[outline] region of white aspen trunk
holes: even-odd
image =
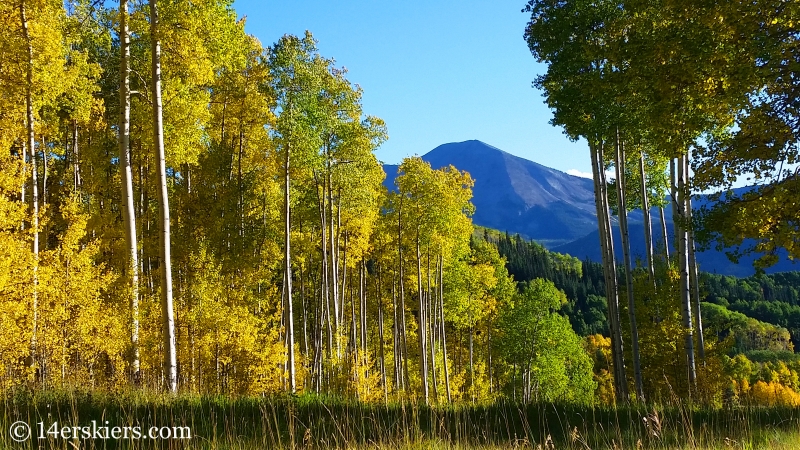
[[[304,350],[303,357],[304,362],[303,366],[310,370],[309,363],[312,360],[309,357],[310,353],[308,339],[308,307],[305,282],[305,273],[306,269],[302,263],[300,266],[300,292],[302,308],[302,316],[303,346]],[[313,264],[313,254],[309,254],[309,265]],[[307,377],[303,379],[307,381]],[[306,384],[304,380],[304,386]]]
[[[670,257],[669,250],[669,244],[667,227],[666,222],[665,211],[663,206],[659,206],[659,211],[661,223],[662,236],[666,261],[669,261]]]
[[[618,398],[627,398],[627,386],[624,362],[624,357],[618,307],[618,290],[616,276],[616,270],[609,210],[607,196],[607,184],[604,171],[604,161],[601,142],[590,144],[595,187],[595,199],[598,221],[601,248],[603,255],[603,263],[609,319],[609,325],[612,343],[612,353],[615,389]]]
[[[419,229],[417,229],[416,238],[416,255],[417,259],[418,299],[419,308],[418,319],[418,337],[420,352],[420,373],[422,385],[421,390],[425,404],[429,405],[428,367],[426,325],[424,297],[422,287],[420,242]]]
[[[131,306],[131,367],[133,378],[136,383],[140,382],[139,330],[139,294],[138,290],[139,278],[139,267],[134,194],[133,193],[130,145],[130,36],[128,30],[128,0],[120,0],[120,31],[119,29],[121,58],[120,69],[120,115],[118,127],[118,136],[120,168],[122,182],[123,214],[128,262],[126,270],[129,274],[129,291],[128,295]]]
[[[475,401],[475,387],[474,372],[473,349],[473,340],[474,342],[473,333],[473,325],[470,325],[469,330],[469,361],[470,383],[470,387],[471,401],[474,405]]]
[[[153,133],[158,162],[161,260],[161,270],[162,284],[161,295],[162,317],[162,332],[165,355],[164,362],[168,389],[173,393],[177,392],[177,366],[176,343],[173,298],[172,285],[170,220],[163,129],[163,112],[161,88],[161,56],[159,32],[159,20],[156,0],[149,0],[151,19],[150,25],[152,53],[153,111]]]
[[[368,364],[367,351],[367,325],[366,302],[366,266],[362,257],[359,265],[360,267],[359,295],[360,303],[360,321],[361,343],[362,360],[365,368]]]
[[[314,172],[320,219],[321,243],[321,273],[320,284],[321,302],[323,306],[325,322],[328,334],[327,356],[329,360],[332,356],[332,333],[333,327],[330,317],[330,276],[328,253],[327,218],[327,214],[325,206],[327,177],[320,177],[322,180],[322,186],[320,186],[317,173]],[[320,325],[320,333],[322,333],[323,322],[321,320]],[[320,337],[321,346],[323,341]]]
[[[404,267],[402,253],[402,196],[400,196],[400,203],[398,209],[398,251],[399,273],[400,303],[400,312],[402,324],[402,348],[403,380],[402,384],[405,388],[409,380],[408,367],[408,349],[407,336],[406,313],[404,298]]]
[[[360,335],[357,328],[356,320],[355,301],[354,301],[351,288],[350,296],[351,312],[350,336],[348,345],[346,351],[346,355],[350,355],[352,358],[353,376],[354,386],[359,386],[360,372],[362,368],[360,360],[358,355],[360,346],[359,339]],[[360,394],[357,388],[356,391],[356,398],[360,400]],[[345,293],[343,291],[343,299]]]
[[[42,205],[46,207],[48,200],[48,193],[47,189],[48,181],[48,163],[46,142],[43,136],[41,139],[41,146],[43,169],[42,192]],[[44,242],[45,250],[47,247],[47,238]],[[45,237],[47,234],[47,226],[45,226]]]
[[[397,284],[396,277],[397,277],[396,272],[393,271],[392,276],[392,295],[393,343],[394,386],[395,391],[402,389],[401,381],[403,379],[401,374],[402,370],[400,363],[402,358],[400,340],[400,322],[398,319],[398,311],[396,285]]]
[[[649,194],[647,188],[645,162],[645,154],[643,149],[639,157],[640,181],[640,190],[642,210],[644,215],[645,244],[647,263],[648,274],[651,282],[655,283],[654,262],[654,255],[652,231],[652,221],[649,203]]]
[[[344,295],[346,291],[347,275],[347,252],[348,248],[347,235],[345,232],[343,247],[341,244],[342,241],[341,236],[341,190],[337,194],[337,203],[336,207],[337,217],[335,226],[336,232],[334,241],[336,250],[337,275],[341,282],[339,289],[340,304],[341,308],[340,310],[342,315],[339,322],[344,322]],[[333,220],[333,216],[331,216],[331,221]],[[341,269],[339,268],[339,264],[341,265]],[[338,280],[334,277],[334,281]]]
[[[685,217],[684,205],[686,192],[685,175],[685,155],[680,155],[678,159],[677,168],[677,185],[673,187],[676,193],[673,204],[674,212],[681,218],[675,224],[677,237],[680,280],[680,293],[683,325],[685,336],[685,349],[687,361],[687,368],[690,385],[694,386],[696,382],[696,371],[693,332],[691,299],[689,275],[687,231],[681,222]],[[671,164],[672,172],[675,173],[675,163],[672,159]]]
[[[699,272],[696,260],[696,256],[692,218],[692,209],[690,192],[688,192],[689,178],[689,155],[685,159],[684,170],[687,187],[687,194],[685,197],[685,212],[688,225],[687,243],[688,249],[688,258],[690,282],[694,299],[693,303],[695,306],[695,320],[698,344],[698,354],[704,365],[705,354],[704,344],[704,335],[703,331],[699,280]]]
[[[32,224],[32,250],[34,259],[32,270],[32,332],[30,344],[30,366],[35,367],[37,355],[38,313],[38,276],[39,242],[39,216],[38,193],[38,178],[36,162],[33,104],[33,95],[32,90],[34,65],[32,43],[29,31],[25,4],[24,0],[20,4],[19,9],[21,24],[27,52],[25,97],[26,111],[26,152],[29,156],[31,165],[31,202],[33,211]]]
[[[326,181],[325,185],[327,200],[328,213],[327,217],[329,229],[330,261],[329,267],[330,273],[329,280],[333,303],[334,329],[336,345],[336,351],[337,361],[341,359],[341,325],[343,314],[343,308],[340,302],[341,297],[338,288],[338,256],[337,252],[338,246],[335,238],[333,218],[333,208],[331,178],[331,168],[330,157],[328,154],[327,159]]]
[[[624,143],[620,140],[619,132],[617,128],[615,164],[617,183],[618,216],[620,224],[627,292],[629,321],[630,329],[636,393],[638,402],[644,401],[644,395],[640,362],[638,330],[636,322],[634,293],[630,252],[630,242],[627,218],[626,189],[625,160]]]
[[[384,309],[382,299],[382,287],[381,266],[376,266],[376,291],[375,291],[378,310],[379,355],[380,359],[381,382],[383,387],[385,403],[388,403],[388,391],[386,371],[384,332]]]
[[[434,402],[438,402],[438,391],[435,360],[435,337],[434,330],[436,322],[436,311],[430,307],[436,304],[434,301],[431,301],[431,278],[430,255],[430,249],[428,245],[427,250],[427,279],[426,302],[426,308],[428,312],[427,328],[429,338],[428,345],[430,353],[430,368],[431,382],[433,389]]]
[[[285,166],[284,169],[284,182],[285,194],[284,198],[285,206],[284,214],[285,224],[285,244],[284,263],[285,267],[284,276],[284,288],[286,293],[287,305],[287,315],[286,319],[287,335],[288,366],[290,390],[292,393],[296,393],[294,339],[292,288],[290,236],[291,232],[290,209],[290,149],[288,145],[284,149],[285,154],[284,159]]]
[[[72,120],[72,149],[73,177],[74,189],[76,193],[81,186],[80,167],[80,159],[78,140],[78,129],[77,120]]]
[[[444,368],[445,380],[445,385],[448,403],[452,402],[449,380],[449,374],[447,354],[447,346],[443,308],[443,257],[440,253],[439,258],[440,261],[439,266],[439,308],[440,316],[441,336],[443,355],[442,359]]]

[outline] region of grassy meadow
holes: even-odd
[[[4,398],[0,420],[5,431],[0,439],[1,448],[107,449],[308,449],[315,448],[392,449],[494,449],[508,448],[583,449],[800,449],[800,408],[735,407],[719,409],[705,409],[686,406],[638,405],[611,407],[583,407],[544,403],[527,405],[501,403],[490,406],[451,406],[427,407],[412,403],[383,405],[314,396],[244,397],[239,398],[184,395],[173,396],[142,392],[111,393],[69,391],[32,393],[19,391]],[[112,426],[179,426],[191,428],[191,439],[59,439],[52,436],[36,440],[40,421],[46,431],[54,421],[61,427],[89,425],[92,420]],[[21,443],[13,442],[7,429],[19,420],[33,427],[33,438]]]

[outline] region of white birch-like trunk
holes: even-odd
[[[163,128],[163,114],[161,80],[161,55],[159,31],[159,18],[156,0],[149,0],[152,61],[153,135],[153,141],[156,148],[156,155],[158,162],[160,233],[161,278],[162,334],[164,349],[164,363],[167,386],[170,392],[177,393],[177,360],[171,264],[171,238],[169,206],[166,170]]]
[[[688,256],[688,235],[687,231],[681,222],[685,217],[684,208],[686,191],[685,174],[684,172],[686,155],[682,155],[677,158],[677,174],[674,169],[675,161],[671,161],[671,172],[676,175],[673,185],[674,192],[673,203],[674,212],[681,220],[674,220],[677,235],[680,283],[680,292],[682,319],[684,330],[685,343],[684,344],[687,361],[687,371],[690,384],[694,387],[696,380],[696,369],[693,336],[693,329]]]
[[[36,360],[38,325],[38,276],[39,242],[39,215],[38,192],[38,177],[36,160],[33,107],[33,73],[34,67],[32,41],[30,35],[25,0],[20,2],[19,10],[21,23],[27,52],[25,97],[26,111],[26,141],[25,145],[31,167],[31,203],[33,212],[32,223],[32,250],[34,259],[32,270],[32,332],[30,344],[30,366],[35,366]]]
[[[645,243],[648,273],[651,283],[655,283],[654,262],[654,254],[652,230],[652,221],[649,203],[649,193],[647,189],[645,162],[645,153],[642,151],[639,158],[640,180],[640,188],[641,202],[644,219]]]
[[[77,121],[73,119],[72,124],[72,149],[73,177],[74,189],[76,193],[81,186],[80,167],[80,159],[78,140],[78,128]]]
[[[686,156],[684,166],[684,170],[687,187],[687,194],[685,197],[685,212],[688,225],[687,243],[688,251],[688,262],[690,282],[692,290],[691,294],[694,298],[693,305],[695,306],[694,317],[696,326],[696,330],[698,349],[698,353],[701,360],[705,360],[704,338],[702,320],[699,280],[699,272],[696,260],[696,254],[694,238],[694,233],[692,221],[692,213],[691,196],[688,191],[689,169],[689,155]]]
[[[400,196],[400,203],[398,207],[398,253],[399,275],[400,301],[400,307],[402,343],[402,347],[403,359],[402,357],[403,370],[402,385],[405,388],[409,382],[408,365],[408,352],[407,333],[405,300],[404,279],[404,268],[402,250],[402,196]]]
[[[634,368],[635,387],[638,401],[644,401],[644,395],[640,362],[638,330],[636,322],[634,293],[630,252],[630,243],[627,217],[625,163],[624,143],[620,139],[618,129],[617,132],[615,162],[616,176],[618,216],[620,224],[627,292],[629,321],[631,336],[632,353]]]
[[[420,373],[422,385],[421,390],[426,405],[429,404],[428,368],[427,346],[425,308],[422,286],[421,261],[420,244],[419,230],[417,230],[416,245],[418,292],[418,303],[419,307],[418,320],[418,337],[420,352]]]
[[[615,389],[618,398],[627,398],[627,384],[624,363],[624,357],[619,313],[618,308],[618,291],[613,243],[608,202],[607,183],[605,178],[604,161],[602,150],[603,142],[590,144],[590,149],[592,156],[593,177],[595,186],[595,201],[597,213],[600,240],[603,257],[603,264],[609,320],[609,325],[612,343],[612,353]]]
[[[439,306],[440,328],[443,354],[442,356],[445,378],[445,385],[448,403],[452,402],[450,386],[447,352],[447,346],[443,308],[443,257],[440,253],[439,258]]]
[[[136,383],[140,382],[139,327],[139,294],[138,290],[139,276],[138,249],[136,229],[135,204],[132,183],[132,173],[130,147],[130,111],[131,107],[130,94],[130,37],[128,29],[128,0],[120,0],[120,27],[119,31],[121,59],[120,66],[120,114],[118,128],[119,157],[122,186],[124,232],[126,240],[126,256],[128,260],[126,267],[129,276],[128,295],[131,307],[131,366],[132,374]]]
[[[292,286],[290,238],[291,231],[290,212],[290,150],[287,145],[284,149],[284,186],[285,192],[284,200],[285,242],[284,263],[285,267],[284,276],[284,287],[286,295],[286,302],[287,313],[286,317],[287,337],[288,366],[290,389],[293,394],[296,391],[294,341]]]
[[[666,223],[666,219],[664,207],[660,205],[659,211],[661,223],[661,227],[663,243],[664,247],[664,256],[668,262],[670,257],[669,249],[669,245],[668,232]]]

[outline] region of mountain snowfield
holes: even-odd
[[[584,259],[599,261],[600,255],[592,179],[568,174],[510,154],[478,140],[442,144],[421,157],[436,169],[450,165],[470,173],[475,182],[472,201],[476,208],[473,220],[475,224],[522,236],[534,240],[555,251]],[[753,274],[752,258],[742,258],[738,264],[729,261],[724,252],[709,250],[697,254],[701,270],[728,275],[745,276]],[[628,214],[633,258],[645,256],[643,215],[639,209]],[[783,258],[769,272],[800,270],[800,266]],[[383,165],[387,176],[384,184],[391,189],[398,170],[398,165]],[[653,209],[653,227],[655,236],[661,236],[657,209]],[[672,233],[671,211],[668,207],[666,213],[669,239]],[[617,253],[621,257],[619,230],[615,228],[615,245]],[[663,245],[659,239],[655,245]]]

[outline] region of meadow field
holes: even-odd
[[[271,398],[149,394],[141,391],[115,394],[69,391],[32,393],[19,391],[4,398],[0,420],[4,430],[21,420],[32,428],[32,438],[17,443],[7,431],[0,438],[2,448],[19,449],[92,449],[309,449],[313,448],[374,449],[490,449],[513,448],[568,449],[800,449],[800,408],[771,408],[744,406],[710,409],[696,408],[685,405],[640,405],[609,407],[584,407],[546,403],[526,405],[500,403],[489,406],[426,407],[411,403],[367,404],[342,399],[311,396],[280,396]],[[58,422],[58,429],[91,425],[92,420],[106,427],[139,426],[145,430],[151,427],[188,427],[190,435],[170,439],[80,438],[65,439],[54,436],[52,424]],[[46,432],[40,439],[40,428]]]

